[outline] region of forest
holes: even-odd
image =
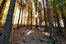
[[[59,39],[66,39],[65,36],[66,38],[66,0],[0,0],[0,37],[1,35],[0,40],[2,36],[2,44],[11,44],[10,39],[13,38],[12,39],[16,37],[16,34],[15,34],[15,37],[12,37],[15,32],[16,33],[16,32],[19,33],[18,35],[22,34],[18,32],[17,31],[23,32],[24,31],[25,34],[25,31],[30,30],[29,32],[29,34],[31,30],[32,32],[35,31],[36,33],[34,34],[39,33],[41,37],[41,35],[42,31],[44,33],[45,32],[49,33],[50,37],[49,36],[50,40],[50,43],[47,44],[64,44],[66,43],[63,41],[66,41],[66,40],[60,40],[63,42],[61,43],[57,42],[60,41]],[[45,44],[47,43],[38,43],[41,44]],[[37,37],[36,36],[35,34],[35,37],[36,38],[39,38]],[[23,44],[25,43],[21,43],[19,44]],[[32,37],[34,36],[32,35],[31,35]],[[29,43],[27,43],[25,44],[29,44]],[[14,32],[12,31],[15,30]],[[35,43],[34,44],[38,44],[36,43]],[[21,29],[22,31],[20,31]],[[12,44],[14,44],[13,42]],[[30,44],[33,44],[31,43]]]

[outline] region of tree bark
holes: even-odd
[[[2,35],[3,40],[2,38],[2,44],[9,44],[9,41],[12,28],[12,19],[14,10],[15,2],[17,0],[10,0],[11,2],[10,3],[10,7],[9,8],[7,17],[6,22],[4,28],[3,37]]]
[[[17,29],[19,29],[20,25],[19,23],[20,21],[21,9],[20,7],[19,17],[18,20]]]
[[[50,28],[50,32],[51,40],[52,44],[56,44],[56,40],[55,31],[54,32],[52,21],[50,9],[48,2],[48,0],[44,0],[46,1],[47,10],[48,14],[47,12],[48,16],[48,17]]]
[[[3,0],[1,5],[0,8],[0,15],[1,13],[3,8],[6,1],[7,0]]]
[[[44,15],[45,25],[44,29],[45,27],[45,31],[49,31],[47,29],[47,23],[46,19],[47,21],[46,16],[46,12],[44,4],[44,0],[43,0],[43,4],[44,10]]]
[[[3,9],[4,5],[6,1],[7,0],[3,0],[0,7],[0,21],[2,18],[2,17],[1,13]],[[1,26],[1,21],[0,23]]]
[[[56,11],[56,5],[55,0],[53,0],[53,4],[52,2],[54,10],[56,18],[57,18],[58,30],[57,29],[58,34],[61,33],[62,33],[62,31],[60,25],[59,16],[57,12],[56,13],[57,9]]]

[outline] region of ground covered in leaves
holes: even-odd
[[[51,44],[50,35],[50,33],[45,31],[44,32],[44,28],[38,28],[40,29],[33,28],[31,29],[27,27],[21,27],[23,28],[16,29],[12,29],[10,39],[10,44]],[[59,37],[57,38],[59,42],[59,44],[66,44],[66,40],[63,38]],[[0,42],[1,44],[2,37],[1,35],[0,38]]]
[[[22,28],[24,29],[16,29],[12,30],[11,39],[11,44],[48,44],[50,41],[50,36],[49,38],[50,34],[47,32],[43,32],[42,30],[40,31],[35,29],[35,28],[31,30],[26,28]]]
[[[45,28],[38,29],[34,28],[30,30],[29,28],[25,27],[18,29],[13,29],[11,33],[10,44],[50,44],[50,40],[51,42],[50,37],[50,33],[48,32],[44,32],[43,29]],[[66,41],[62,39],[59,37],[58,36],[59,44],[65,44],[66,42]]]

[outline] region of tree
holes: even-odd
[[[21,9],[20,7],[19,17],[18,20],[17,29],[19,29],[20,25],[19,23],[20,21]]]
[[[35,8],[35,15],[37,15],[38,9],[38,0],[33,0],[34,2],[35,7],[34,5]],[[36,22],[36,29],[37,27],[37,17],[36,20],[35,24]]]
[[[30,10],[29,12],[30,6],[29,2],[27,2],[27,4],[28,16],[27,27],[29,26],[30,14]]]
[[[38,9],[37,10],[38,0],[34,0],[35,9],[36,13]]]
[[[59,15],[57,12],[56,7],[56,5],[55,0],[53,0],[52,4],[55,14],[58,26],[58,31],[57,29],[58,34],[61,33],[62,33],[61,27],[60,26]]]
[[[12,19],[14,10],[15,2],[17,0],[10,0],[11,2],[10,3],[10,7],[9,8],[7,17],[6,22],[4,28],[3,37],[2,35],[3,40],[2,38],[2,44],[9,44],[9,41],[12,28]]]
[[[56,40],[55,31],[54,32],[52,21],[50,9],[49,5],[48,0],[44,0],[46,1],[47,10],[48,14],[47,12],[48,16],[48,17],[50,28],[50,34],[52,43],[50,44],[56,44]]]
[[[38,8],[38,12],[39,22],[40,27],[42,24],[42,15],[41,10],[42,12],[42,7],[41,2],[38,1],[38,6],[39,4]]]
[[[66,31],[66,18],[64,13],[63,10],[64,7],[62,6],[65,4],[61,3],[61,1],[60,0],[56,0],[56,4],[59,4],[57,6],[59,7],[62,13],[62,16],[64,24],[64,28]]]
[[[30,25],[31,25],[30,29],[32,29],[32,4],[30,0],[29,2],[29,10],[30,22],[31,20]]]
[[[2,0],[2,2],[0,8],[0,19],[1,21],[2,17],[1,13],[3,9],[4,5],[6,1],[7,0]],[[1,26],[1,22],[0,24]]]
[[[3,7],[6,1],[7,0],[3,0],[0,7],[0,14],[1,14]]]
[[[23,4],[21,7],[22,16],[21,14],[21,25],[20,28],[22,26],[22,22],[23,16]]]
[[[21,25],[20,23],[19,25],[20,19],[21,16],[22,18],[21,14],[21,11],[22,7],[21,9],[22,5],[22,0],[17,0],[17,2],[19,5],[18,6],[20,10],[19,12],[19,16],[18,20],[17,29],[19,29]]]
[[[43,4],[44,11],[44,15],[45,27],[45,31],[49,31],[47,29],[47,21],[46,16],[47,18],[46,14],[45,5],[44,0],[42,0]]]

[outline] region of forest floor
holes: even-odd
[[[38,30],[32,29],[32,30],[25,28],[21,29],[23,28],[19,29],[12,30],[11,39],[11,44],[48,44],[50,40],[50,36],[49,38],[50,34],[49,33],[40,31]]]
[[[12,44],[51,44],[50,35],[50,33],[42,30],[44,30],[44,28],[39,28],[41,29],[32,28],[30,31],[30,29],[26,27],[23,27],[19,29],[13,29],[11,33],[11,37],[10,42]],[[62,39],[64,38],[58,37],[59,42],[57,43],[62,44],[66,44],[66,40]]]
[[[10,44],[51,44],[50,35],[50,33],[42,30],[44,30],[44,28],[39,28],[41,29],[32,28],[32,29],[25,27],[21,27],[23,28],[16,29],[12,29],[11,35],[10,38]],[[58,37],[59,43],[60,44],[66,44],[66,40],[64,38]],[[1,35],[0,38],[1,40]]]

